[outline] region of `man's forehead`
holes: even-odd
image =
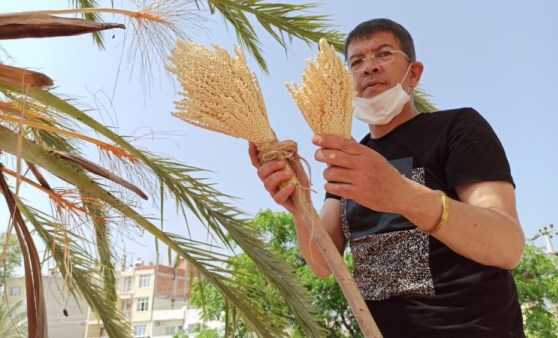
[[[347,51],[349,57],[356,52],[359,52],[360,50],[375,49],[380,47],[384,45],[388,45],[396,48],[400,47],[399,41],[393,33],[389,31],[380,31],[371,34],[367,36],[362,37],[352,40],[349,45]]]

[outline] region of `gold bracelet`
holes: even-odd
[[[446,223],[449,216],[449,204],[447,200],[447,197],[445,193],[439,190],[435,190],[440,194],[440,198],[442,203],[442,212],[440,217],[436,225],[429,230],[425,231],[426,234],[432,235],[438,232],[445,224]]]

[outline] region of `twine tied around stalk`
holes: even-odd
[[[271,142],[267,142],[257,145],[258,152],[258,156],[261,162],[264,163],[274,160],[285,160],[292,159],[296,160],[300,158],[297,151],[297,143],[291,140],[284,140],[286,141]]]
[[[296,182],[297,188],[301,188],[303,190],[316,192],[310,188],[311,182],[311,170],[309,162],[298,154],[297,143],[291,140],[284,140],[286,141],[267,142],[257,145],[258,153],[258,157],[262,164],[274,160],[286,160],[298,179]],[[308,172],[308,178],[304,179],[306,175],[299,175],[301,170],[304,171],[302,167],[296,165],[292,165],[292,163],[298,163],[300,159],[303,162]]]

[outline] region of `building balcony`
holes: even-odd
[[[119,297],[124,298],[128,296],[129,297],[133,296],[134,292],[134,290],[130,289],[126,290],[122,289],[118,289],[117,292]]]
[[[180,320],[184,320],[185,316],[185,310],[183,309],[176,309],[172,310],[154,310],[153,312],[153,316],[152,320],[155,321],[165,321]]]

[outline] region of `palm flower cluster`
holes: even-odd
[[[300,87],[295,83],[291,85],[287,84],[287,88],[307,122],[310,126],[314,133],[334,135],[350,138],[352,122],[352,101],[354,94],[352,87],[352,78],[337,55],[334,48],[324,39],[320,39],[319,44],[320,49],[314,62],[309,60],[303,74],[303,82]]]
[[[239,48],[235,48],[235,57],[231,57],[226,50],[218,46],[214,46],[214,50],[196,43],[179,41],[170,59],[173,65],[167,69],[176,74],[184,90],[181,94],[184,99],[175,103],[178,111],[173,115],[193,125],[232,136],[245,139],[255,144],[259,148],[265,144],[276,143],[277,139],[270,125],[262,94],[256,77],[248,68],[244,54]]]

